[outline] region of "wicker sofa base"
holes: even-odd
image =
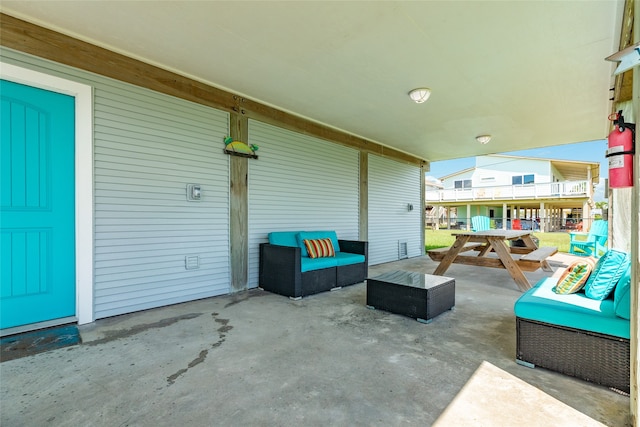
[[[603,334],[540,322],[517,317],[516,321],[517,337],[516,361],[522,364],[541,367],[601,385],[617,389],[626,393],[630,392],[630,340]]]

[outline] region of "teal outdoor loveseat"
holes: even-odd
[[[269,243],[260,244],[259,286],[265,290],[287,296],[294,299],[353,284],[363,282],[366,278],[368,270],[368,242],[364,241],[346,240],[339,240],[335,231],[286,231],[269,233]],[[328,256],[318,256],[314,258],[310,255],[305,242],[321,240],[330,239],[333,252]]]

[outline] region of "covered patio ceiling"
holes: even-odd
[[[607,117],[611,109],[614,65],[604,59],[618,50],[624,1],[493,1],[359,2],[127,1],[2,1],[2,12],[158,66],[245,97],[428,160],[433,161],[601,139],[608,133]],[[407,94],[411,89],[425,86],[432,89],[431,99],[422,104],[412,103]],[[492,134],[492,141],[485,146],[475,142],[476,135]]]

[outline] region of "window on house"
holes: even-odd
[[[529,184],[534,183],[534,175],[532,174],[528,174],[526,175],[512,176],[512,185]]]
[[[455,181],[454,182],[454,188],[457,189],[468,189],[472,188],[471,180],[457,180]]]

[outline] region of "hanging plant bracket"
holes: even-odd
[[[224,153],[229,155],[241,157],[248,158],[258,159],[258,155],[254,153],[260,148],[256,144],[248,145],[247,143],[239,141],[235,141],[230,137],[224,137],[225,148],[223,150]]]

